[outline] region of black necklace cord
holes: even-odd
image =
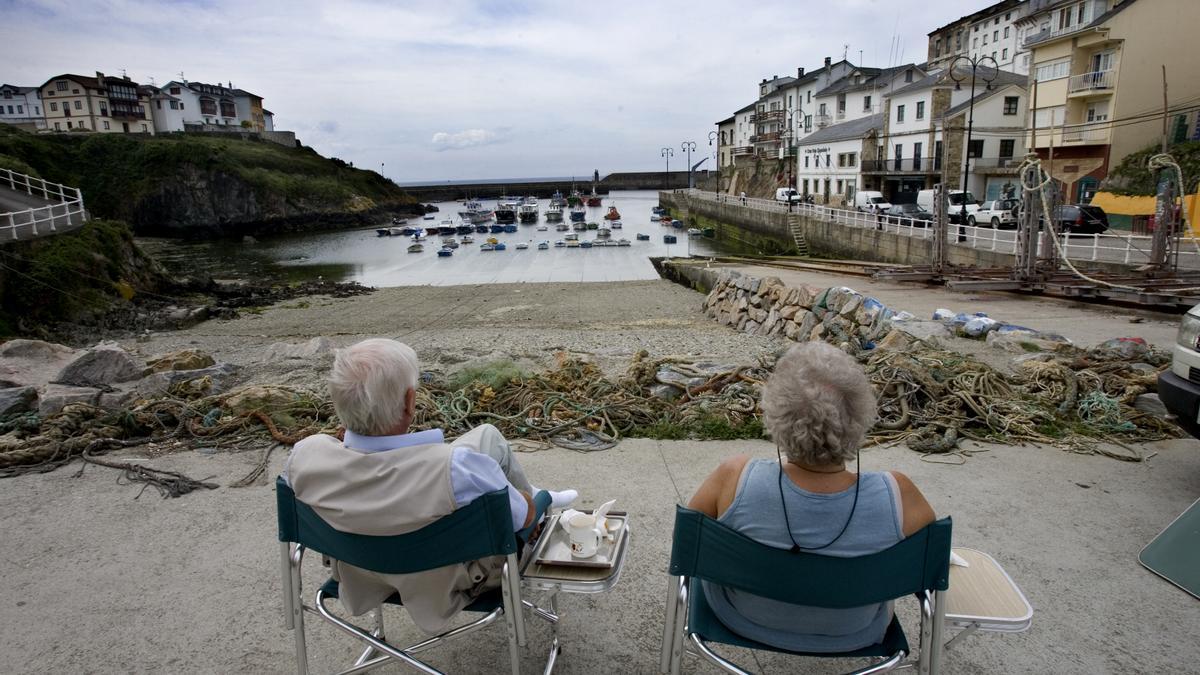
[[[790,524],[790,520],[783,488],[784,468],[781,451],[777,445],[777,456],[779,460],[779,471],[778,484],[785,521],[785,526],[792,544],[791,553],[797,553],[801,551],[817,551],[825,549],[833,545],[846,533],[855,513],[858,501],[861,483],[861,452],[856,450],[856,473],[855,494],[851,509],[846,521],[838,534],[829,542],[821,546],[808,548],[799,546],[794,537]]]

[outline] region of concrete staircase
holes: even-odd
[[[810,253],[808,245],[804,235],[803,228],[801,224],[801,216],[797,214],[788,214],[787,219],[788,229],[795,243],[798,256],[804,257],[808,257]]]

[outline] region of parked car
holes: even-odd
[[[883,215],[884,220],[888,223],[905,224],[910,224],[914,226],[929,226],[933,218],[932,214],[924,210],[915,203],[910,203],[906,204],[897,204],[886,210]]]
[[[1061,205],[1055,208],[1055,220],[1061,233],[1080,234],[1100,234],[1110,229],[1106,213],[1099,206],[1085,205]]]
[[[949,205],[948,210],[948,218],[949,222],[957,224],[963,221],[964,211],[968,218],[978,210],[978,203],[972,193],[960,190],[950,189],[948,196]],[[934,213],[934,189],[919,190],[916,202],[921,208],[930,213]]]
[[[1183,318],[1177,334],[1173,350],[1171,367],[1158,376],[1158,393],[1166,409],[1176,417],[1177,424],[1194,436],[1200,438],[1200,304],[1191,308]]]
[[[975,213],[968,216],[968,224],[973,226],[980,225],[985,226],[989,225],[994,228],[1016,228],[1020,203],[1019,199],[1002,199],[984,202]]]
[[[883,213],[892,207],[892,204],[887,201],[883,196],[881,192],[863,190],[855,193],[853,206],[856,210],[877,213]]]

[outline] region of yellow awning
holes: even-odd
[[[1156,200],[1155,196],[1123,196],[1101,191],[1096,193],[1090,203],[1103,209],[1106,213],[1130,216],[1146,216],[1155,214]],[[1188,217],[1188,221],[1194,233],[1200,234],[1200,192],[1196,195],[1188,195],[1184,197],[1184,207]]]

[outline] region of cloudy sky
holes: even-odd
[[[760,79],[820,66],[825,55],[875,66],[924,60],[927,32],[990,3],[983,0],[685,1],[655,0],[595,2],[478,0],[336,1],[187,0],[176,2],[129,0],[0,0],[0,32],[3,36],[0,82],[35,86],[60,73],[127,73],[137,81],[165,83],[182,72],[191,81],[228,82],[263,96],[280,129],[291,129],[318,151],[377,170],[398,181],[578,175],[658,169],[664,145],[675,148],[674,166],[683,167],[680,142],[694,139],[702,158],[713,123],[755,99]]]

